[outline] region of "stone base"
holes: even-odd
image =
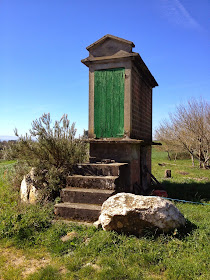
[[[89,139],[88,141],[90,144],[90,162],[101,162],[105,159],[109,159],[113,161],[120,162],[128,163],[128,168],[126,182],[128,186],[128,192],[135,193],[134,186],[138,186],[138,189],[140,189],[140,193],[143,194],[147,191],[150,186],[151,180],[149,174],[145,172],[144,167],[146,166],[151,174],[151,143],[146,145],[144,141],[140,140],[130,139],[102,139],[104,140]]]

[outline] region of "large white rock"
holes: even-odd
[[[101,225],[104,230],[114,230],[118,232],[123,232],[133,234],[142,234],[142,231],[147,228],[160,230],[166,232],[184,225],[185,223],[185,219],[178,209],[173,205],[173,203],[160,197],[146,196],[136,195],[128,193],[119,193],[109,198],[103,203],[100,216],[98,221]]]
[[[24,177],[21,183],[20,192],[21,201],[24,202],[30,203],[32,204],[36,203],[38,196],[38,191],[34,184],[35,182],[35,173],[34,175],[35,171],[33,167],[30,172],[25,176]]]

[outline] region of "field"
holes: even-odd
[[[190,159],[181,160],[173,161],[174,160],[168,161],[166,153],[153,149],[152,158],[152,172],[158,180],[164,187],[168,191],[169,197],[192,201],[201,202],[210,201],[210,170],[200,169],[198,167],[198,162],[195,161],[195,167],[193,167]],[[164,173],[166,169],[171,169],[172,178],[168,179],[164,178]]]
[[[72,223],[66,224],[60,222],[52,223],[53,215],[53,205],[41,206],[23,206],[19,204],[17,188],[12,187],[10,183],[15,162],[0,162],[0,190],[1,194],[0,211],[0,280],[26,279],[31,280],[52,279],[83,279],[124,280],[181,279],[210,279],[209,270],[209,254],[210,248],[209,241],[210,223],[209,219],[210,205],[203,205],[210,203],[210,171],[193,168],[190,160],[169,161],[166,154],[153,149],[152,162],[152,172],[167,191],[169,197],[189,201],[199,202],[201,204],[174,202],[187,219],[186,228],[167,234],[154,235],[150,232],[143,237],[127,236],[101,230],[90,226],[84,226]],[[164,179],[164,169],[172,169],[172,179]],[[68,240],[63,242],[60,238],[68,233]]]

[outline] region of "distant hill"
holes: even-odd
[[[19,139],[15,136],[1,136],[0,134],[0,141],[7,141],[12,140],[16,140]]]

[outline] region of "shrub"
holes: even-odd
[[[0,141],[0,159],[7,160],[11,160],[15,159],[15,156],[13,147],[16,143],[16,141],[14,140],[10,140],[8,141]]]
[[[66,176],[72,173],[74,164],[83,162],[87,159],[88,153],[87,144],[80,138],[75,137],[76,133],[75,124],[70,125],[67,115],[63,115],[60,121],[56,121],[52,127],[52,123],[49,112],[48,114],[44,114],[39,119],[32,122],[32,129],[29,130],[29,134],[21,137],[15,129],[16,136],[18,136],[18,140],[15,145],[12,145],[13,153],[18,159],[18,163],[16,167],[17,175],[23,173],[22,166],[26,171],[26,164],[28,168],[34,168],[36,176],[35,180],[37,189],[38,187],[41,191],[41,201],[52,200],[59,194],[60,189],[64,187],[66,183]]]

